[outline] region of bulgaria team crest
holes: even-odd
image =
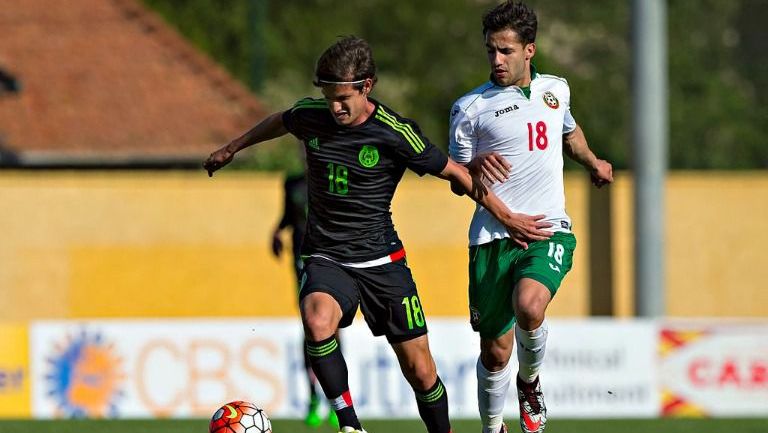
[[[555,109],[559,108],[559,102],[555,95],[551,92],[548,91],[543,94],[543,99],[547,106],[548,106],[553,109]]]

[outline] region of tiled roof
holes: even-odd
[[[89,161],[108,161],[197,160],[246,129],[266,114],[258,102],[241,84],[184,40],[163,21],[135,0],[0,0],[0,67],[15,76],[20,82],[21,91],[17,93],[0,93],[0,152],[17,154],[22,162]]]

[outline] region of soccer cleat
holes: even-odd
[[[322,424],[323,420],[319,413],[320,400],[317,396],[312,396],[309,404],[307,413],[304,422],[307,426],[312,427],[318,427]]]
[[[544,431],[547,419],[546,416],[546,408],[542,393],[538,375],[532,384],[525,383],[518,375],[517,382],[521,429],[523,433],[540,433]]]
[[[347,426],[343,426],[345,427],[342,427],[339,433],[367,433],[365,430],[361,429],[359,430],[352,427]]]

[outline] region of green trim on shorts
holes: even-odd
[[[530,278],[543,284],[554,298],[564,278],[572,267],[576,239],[572,233],[556,232],[547,241],[537,241],[529,244],[529,248],[525,250],[509,238],[499,239],[485,244],[469,247],[469,294],[470,322],[474,330],[484,338],[495,339],[509,331],[516,322],[512,302],[513,289],[522,278]]]
[[[519,278],[516,282],[523,278],[529,278],[534,280],[544,285],[549,291],[553,299],[559,287],[560,280],[556,282],[541,273],[531,272],[529,273],[522,273]]]

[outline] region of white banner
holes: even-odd
[[[88,416],[93,417],[208,417],[220,404],[237,399],[249,400],[263,407],[274,418],[303,418],[307,400],[307,382],[303,366],[301,329],[298,319],[256,319],[252,320],[192,320],[44,322],[33,324],[30,338],[33,412],[36,417]],[[656,388],[656,326],[649,322],[625,322],[609,320],[551,320],[542,384],[552,417],[647,417],[659,415],[659,403]],[[361,319],[343,332],[341,340],[350,375],[350,387],[357,412],[363,418],[418,418],[413,392],[402,376],[396,359],[384,338],[373,338]],[[429,321],[431,349],[448,392],[452,418],[477,418],[475,365],[480,341],[464,319],[433,319]],[[516,392],[512,383],[506,408],[508,417],[517,418]]]
[[[252,401],[262,406],[273,416],[299,416],[304,406],[297,401],[306,397],[298,393],[302,386],[301,328],[297,319],[273,320],[259,320],[216,321],[194,320],[56,322],[37,323],[32,326],[30,340],[33,382],[32,393],[34,416],[41,417],[78,416],[141,417],[169,416],[174,417],[208,417],[223,403],[239,399]]]
[[[664,395],[663,414],[670,416],[685,415],[736,417],[734,416],[765,416],[768,412],[768,324],[732,324],[698,321],[686,323],[669,324],[661,330],[661,385]]]
[[[558,417],[579,418],[656,417],[659,412],[659,395],[657,391],[657,356],[655,347],[657,339],[657,328],[654,322],[637,320],[587,319],[581,320],[549,320],[550,330],[544,367],[541,376],[543,391],[551,414]]]

